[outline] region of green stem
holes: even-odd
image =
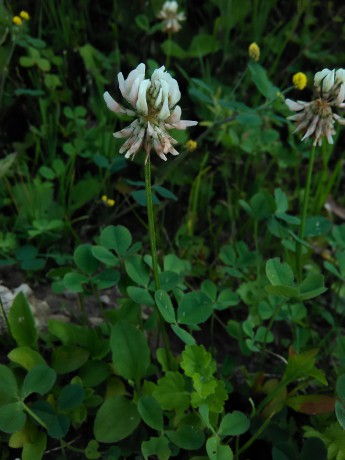
[[[303,240],[304,236],[306,220],[307,214],[311,183],[313,167],[315,158],[315,152],[316,150],[313,144],[310,155],[308,167],[306,184],[305,186],[303,204],[301,219],[301,224],[299,236],[300,239]],[[296,251],[296,256],[297,272],[298,282],[301,282],[302,278],[302,246],[300,242],[297,242]]]
[[[246,444],[245,444],[239,449],[238,453],[241,454],[249,448],[253,443],[263,432],[266,428],[270,422],[274,414],[274,413],[266,419],[255,434],[248,440]]]
[[[153,204],[152,199],[151,176],[151,172],[150,157],[148,154],[145,164],[145,183],[146,195],[147,207],[148,221],[150,241],[151,247],[152,261],[152,265],[154,276],[155,289],[156,291],[160,289],[159,272],[158,267],[158,263],[156,243],[156,237],[154,221]],[[164,326],[164,321],[159,311],[158,310],[160,328],[160,332],[161,332],[165,350],[169,361],[171,356],[168,338],[167,333]]]
[[[256,219],[255,218],[254,225],[254,238],[255,242],[256,260],[256,266],[257,276],[257,280],[260,280],[260,254],[259,249],[258,230],[258,225],[259,221]]]
[[[9,71],[9,66],[15,49],[16,43],[16,41],[13,36],[12,39],[10,49],[4,66],[2,71],[0,83],[0,110],[2,107],[2,102],[5,84]]]
[[[283,304],[279,303],[275,308],[273,313],[271,317],[267,328],[266,329],[263,342],[263,347],[261,353],[261,371],[263,371],[264,364],[266,351],[267,343],[267,339],[268,335],[271,330],[276,317],[280,310]]]
[[[235,441],[235,460],[239,460],[239,436],[236,436]]]
[[[149,231],[150,240],[152,259],[152,265],[153,269],[155,286],[155,291],[160,289],[159,275],[158,266],[157,252],[156,243],[156,238],[154,222],[153,205],[152,199],[151,178],[151,172],[150,157],[148,154],[145,166],[145,184],[146,194],[147,208]]]
[[[8,333],[12,336],[11,331],[7,315],[2,302],[1,297],[0,298],[0,307],[2,315],[6,324]]]
[[[168,31],[168,46],[167,53],[166,57],[165,68],[168,69],[170,65],[171,51],[172,31]]]
[[[22,400],[22,404],[25,411],[39,424],[44,428],[47,429],[47,425],[33,412]]]

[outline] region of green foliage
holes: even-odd
[[[321,432],[309,426],[304,427],[305,432],[304,435],[307,438],[317,438],[321,440],[325,445],[327,449],[327,459],[332,460],[340,460],[345,459],[345,451],[344,432],[341,426],[340,427],[338,423],[334,423],[327,427]]]
[[[140,422],[140,417],[134,404],[123,396],[113,396],[104,402],[97,412],[94,424],[94,434],[97,441],[104,443],[111,443],[119,441],[130,435],[136,428]],[[122,423],[118,423],[120,419]]]
[[[165,410],[179,410],[183,411],[189,407],[190,401],[190,394],[187,388],[187,383],[184,377],[178,372],[174,372],[168,371],[166,375],[158,380],[156,388],[154,391],[153,395],[158,402],[161,407]]]
[[[212,437],[207,440],[206,444],[206,448],[208,456],[210,460],[232,460],[233,458],[233,453],[230,447],[225,445],[221,445],[219,439],[216,437]]]
[[[222,436],[237,436],[247,432],[250,426],[250,422],[243,412],[235,411],[226,415],[221,421],[218,432]]]
[[[33,315],[32,314],[29,304],[23,293],[18,293],[12,304],[8,317],[11,333],[18,346],[27,346],[36,349],[38,336]]]
[[[164,436],[158,437],[152,437],[147,441],[143,441],[141,448],[145,460],[148,460],[149,456],[156,455],[159,460],[168,460],[170,457],[171,451],[169,447],[169,440]]]
[[[300,300],[307,300],[319,296],[327,290],[324,286],[324,277],[319,274],[310,274],[297,286],[295,285],[293,272],[290,266],[286,263],[281,263],[278,257],[267,261],[266,266],[266,274],[271,284],[272,285],[266,286],[267,293],[268,292],[275,295],[279,295],[290,298],[296,298]]]
[[[37,393],[41,395],[47,394],[54,384],[56,380],[56,372],[52,369],[45,365],[37,365],[30,370],[26,376],[23,382],[22,391],[22,398],[24,399],[28,396],[33,393]]]
[[[147,343],[144,334],[129,323],[123,321],[119,321],[112,327],[110,343],[114,365],[120,375],[127,379],[132,379],[138,382],[141,378],[145,377],[150,361],[150,351]]]
[[[271,456],[274,460],[345,459],[343,436],[345,425],[344,359],[345,249],[342,137],[339,119],[334,117],[334,145],[325,138],[317,148],[312,175],[307,168],[315,132],[303,143],[293,132],[285,99],[304,100],[332,97],[313,88],[313,73],[324,68],[338,69],[345,56],[339,41],[343,34],[342,7],[335,2],[298,2],[293,6],[274,1],[234,2],[223,0],[179,2],[181,30],[167,33],[159,15],[163,0],[125,2],[120,0],[102,8],[94,1],[73,2],[40,2],[40,9],[27,2],[30,19],[12,20],[24,7],[18,2],[0,2],[0,148],[0,205],[2,220],[0,235],[0,311],[1,315],[0,414],[0,460],[18,457],[27,460],[56,456],[62,458],[116,460],[122,458],[216,460]],[[132,163],[119,154],[124,140],[112,136],[133,121],[129,116],[108,111],[101,97],[106,90],[127,108],[139,80],[131,81],[132,86],[114,90],[114,76],[122,71],[124,77],[142,61],[147,67],[146,77],[163,65],[180,86],[182,119],[198,120],[198,126],[185,130],[168,129],[180,154],[163,164],[151,144],[150,163],[157,257],[156,265],[151,225],[147,226],[147,195],[144,178],[145,153],[141,147]],[[32,297],[17,293],[13,303],[5,288],[15,288],[23,279],[35,291]],[[292,86],[292,76],[301,70],[307,74],[308,84],[304,92]],[[52,282],[53,302],[41,318],[39,299],[50,301],[45,275]],[[250,58],[247,47],[254,41],[260,48],[260,56]],[[342,108],[333,102],[332,109],[342,116]],[[301,444],[303,424],[307,440]],[[163,142],[160,132],[154,143]]]

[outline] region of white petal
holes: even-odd
[[[322,88],[323,92],[329,92],[333,86],[335,82],[335,70],[332,70],[324,79],[322,83]]]
[[[154,106],[156,108],[158,108],[162,101],[163,93],[162,87],[161,89],[160,87],[159,93],[156,99]]]
[[[118,75],[118,78],[119,88],[123,97],[126,98],[125,87],[125,81],[122,73],[121,71]]]
[[[345,69],[341,68],[336,71],[335,78],[336,83],[345,83]]]
[[[173,148],[175,147],[170,147],[172,148],[168,151],[173,155],[175,156],[179,155],[179,152],[178,151]]]
[[[285,103],[291,111],[299,111],[304,109],[304,105],[301,104],[290,99],[286,99],[285,102]]]
[[[145,64],[142,63],[138,65],[136,69],[132,70],[125,81],[125,90],[128,95],[130,91],[134,82],[138,77],[141,81],[145,79]]]
[[[163,106],[162,107],[158,115],[158,119],[163,120],[164,120],[170,116],[170,112],[168,103],[168,99],[167,96],[164,100]]]
[[[147,115],[148,111],[147,100],[146,95],[147,97],[147,91],[151,83],[149,79],[142,81],[139,87],[138,96],[136,104],[136,108],[139,113],[143,115]]]
[[[135,112],[131,110],[127,109],[119,104],[112,98],[108,92],[103,93],[103,97],[106,103],[108,108],[112,111],[117,113],[121,113],[126,114],[131,116],[135,115]]]
[[[156,81],[154,80],[159,80],[163,78],[165,69],[165,66],[162,66],[154,71],[151,77],[152,84],[154,82]]]
[[[177,129],[183,130],[187,128],[188,127],[194,126],[198,124],[198,122],[196,121],[185,120],[181,120],[173,124],[173,127]]]
[[[326,68],[321,71],[317,72],[314,77],[314,84],[316,87],[320,86],[320,82],[331,72],[331,70],[327,68]]]
[[[121,130],[114,133],[113,134],[114,137],[117,138],[122,138],[127,137],[133,134],[134,130],[137,126],[139,123],[140,122],[136,119],[127,127]]]
[[[336,114],[333,114],[333,117],[336,121],[338,123],[341,125],[345,125],[345,119]]]
[[[345,96],[345,83],[342,83],[340,87],[338,95],[335,101],[334,100],[335,105],[339,105],[339,104],[344,102]]]
[[[304,113],[301,113],[297,114],[287,117],[288,120],[295,121],[299,121],[304,118]]]
[[[173,124],[179,121],[180,121],[180,119],[182,111],[180,106],[176,106],[173,111],[168,120],[166,120],[166,122],[172,125]]]

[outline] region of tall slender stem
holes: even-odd
[[[267,344],[267,341],[268,335],[271,330],[276,317],[278,314],[283,304],[279,303],[275,308],[268,325],[266,329],[263,341],[263,347],[261,351],[261,369],[262,373],[264,369],[265,356]]]
[[[148,155],[145,165],[145,184],[146,194],[147,208],[149,231],[150,240],[152,259],[152,266],[154,275],[155,289],[158,290],[160,289],[159,275],[158,266],[157,252],[156,243],[156,238],[154,222],[153,204],[152,200],[151,177],[151,173],[150,156]]]
[[[1,75],[0,84],[0,110],[2,107],[2,102],[5,84],[5,79],[6,81],[9,71],[9,66],[15,49],[16,43],[16,41],[13,36],[12,39],[10,49],[8,54],[7,59],[3,68],[3,71]]]
[[[304,192],[303,207],[302,206],[301,223],[299,238],[302,240],[304,237],[305,227],[307,214],[311,183],[313,167],[315,158],[315,150],[316,152],[315,146],[312,146],[311,152],[310,154],[307,175],[306,183]],[[302,278],[302,246],[300,242],[297,242],[296,249],[296,257],[297,273],[298,281],[301,282]]]
[[[168,68],[169,68],[170,64],[171,52],[171,45],[172,37],[172,33],[169,29],[168,34],[168,47],[166,56],[165,67]]]
[[[150,241],[151,247],[152,261],[152,265],[154,276],[155,289],[156,291],[160,289],[159,275],[157,254],[155,229],[152,197],[151,178],[151,173],[150,156],[148,155],[145,165],[145,183],[146,195],[147,207],[148,221]],[[170,350],[168,338],[166,330],[164,326],[164,321],[160,313],[158,311],[160,329],[168,361],[170,361]]]
[[[259,246],[258,231],[258,227],[259,221],[256,219],[255,218],[254,225],[254,236],[255,246],[256,258],[256,262],[257,280],[261,279],[260,278],[260,257]]]
[[[273,417],[274,413],[273,413],[264,421],[258,430],[238,451],[238,455],[242,454],[245,451],[250,447],[253,443],[263,432],[271,421],[272,417]]]

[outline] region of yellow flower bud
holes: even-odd
[[[196,150],[197,146],[197,142],[191,139],[186,142],[185,147],[189,152],[194,152],[192,151]]]
[[[260,58],[260,47],[254,42],[252,43],[251,43],[248,49],[248,53],[250,57],[251,58],[256,62],[258,62]]]
[[[292,76],[292,81],[296,89],[301,90],[302,90],[306,87],[307,83],[307,77],[304,73],[300,72],[297,73]]]
[[[115,200],[113,199],[108,199],[107,202],[107,204],[109,207],[113,207],[115,204]]]
[[[22,23],[22,19],[18,16],[14,16],[12,20],[15,25],[20,26]]]
[[[30,18],[30,17],[27,11],[24,10],[20,12],[20,17],[24,20],[28,21]]]
[[[108,199],[109,198],[105,195],[104,194],[101,198],[102,201],[106,203]]]

